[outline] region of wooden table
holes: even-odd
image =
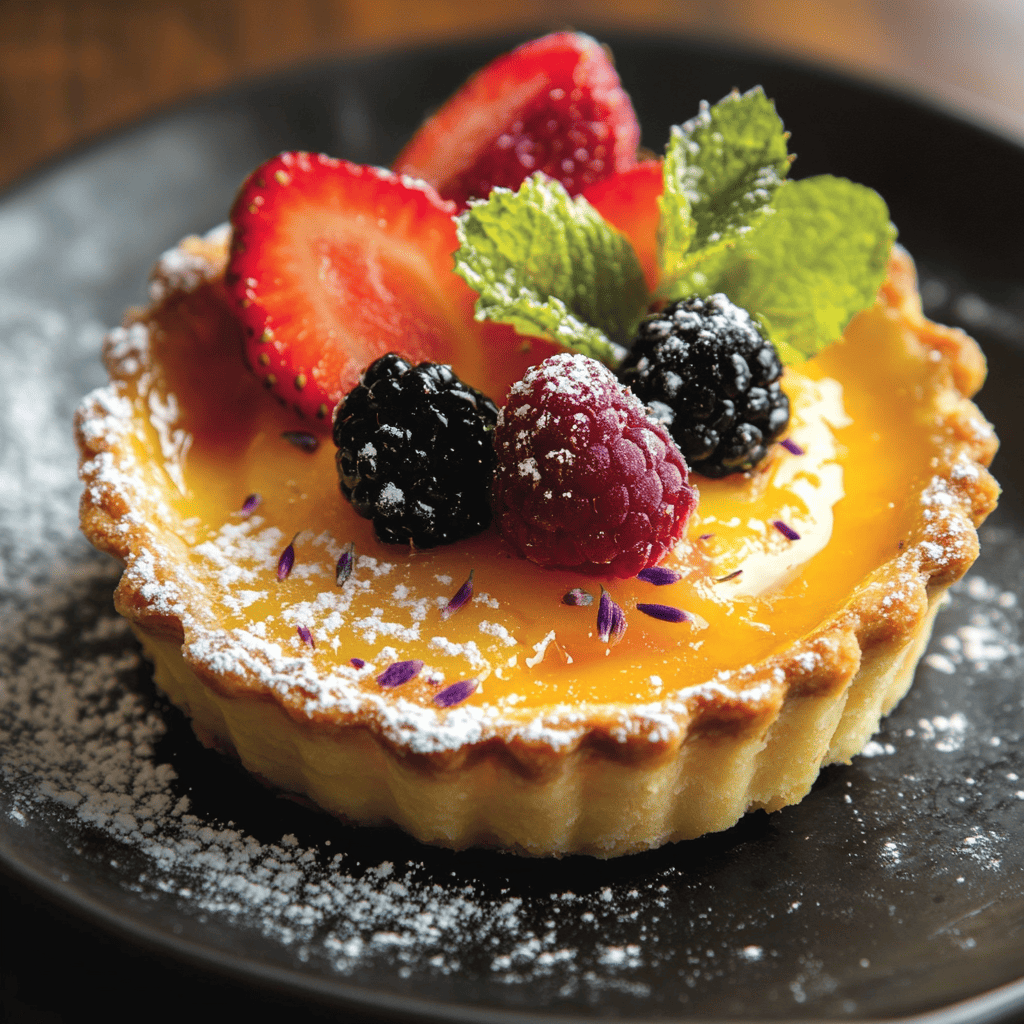
[[[534,0],[133,0],[0,0],[0,188],[67,147],[179,100],[240,80],[338,53],[431,40],[580,25],[709,35],[787,52],[899,84],[963,109],[1024,141],[1024,2],[1020,0],[977,0],[969,5],[947,0],[812,0]]]

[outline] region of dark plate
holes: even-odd
[[[1024,1011],[1024,703],[1021,699],[1020,606],[1024,517],[1020,454],[996,462],[1007,495],[983,532],[983,557],[941,616],[930,653],[909,696],[854,765],[829,768],[804,803],[772,816],[752,815],[725,834],[615,861],[530,862],[498,854],[437,852],[390,831],[349,829],[268,794],[232,766],[200,748],[179,716],[154,697],[148,674],[110,605],[117,569],[78,538],[71,416],[82,393],[105,380],[97,358],[102,328],[144,297],[145,275],[156,254],[184,234],[221,222],[244,173],[279,148],[321,149],[359,161],[387,163],[427,110],[511,39],[340,61],[199,101],[84,149],[37,174],[0,200],[0,551],[3,571],[0,646],[0,856],[6,872],[2,925],[5,1014],[14,1021],[71,1017],[96,1004],[116,1019],[152,1009],[210,1014],[326,1005],[354,1013],[465,1020],[535,1020],[546,1015],[635,1019],[864,1019],[917,1014],[942,1021],[983,1021]],[[775,99],[793,135],[801,175],[830,170],[877,187],[887,198],[904,243],[918,257],[930,313],[970,328],[982,341],[994,372],[980,399],[1010,453],[1020,453],[1024,363],[1024,151],[984,131],[892,94],[823,72],[686,41],[629,37],[610,39],[651,148],[661,148],[670,125],[694,114],[699,100],[760,82]]]

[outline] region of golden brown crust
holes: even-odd
[[[584,706],[585,728],[524,732],[522,719],[493,720],[471,742],[422,750],[394,731],[373,702],[346,709],[318,705],[300,680],[272,690],[235,661],[218,660],[215,643],[199,659],[188,644],[179,602],[202,601],[158,562],[151,566],[157,586],[141,586],[130,572],[122,576],[115,603],[158,659],[158,680],[191,715],[203,742],[239,754],[250,769],[281,788],[307,793],[333,813],[359,820],[393,820],[426,841],[459,847],[481,842],[544,854],[580,851],[607,856],[730,826],[747,807],[775,809],[804,796],[822,763],[850,759],[908,686],[942,592],[968,569],[978,554],[976,527],[995,506],[999,488],[986,469],[996,449],[996,437],[970,399],[984,380],[984,358],[967,334],[923,319],[910,257],[897,248],[883,292],[891,316],[903,318],[907,343],[941,366],[936,404],[934,477],[922,497],[916,520],[894,556],[874,571],[835,614],[786,650],[746,669],[735,687],[694,687],[673,704],[670,721],[623,706]],[[94,546],[130,563],[142,557],[162,525],[133,511],[133,488],[147,470],[135,464],[130,441],[117,431],[109,393],[87,398],[75,421],[84,484],[81,527]],[[308,747],[314,760],[330,749],[346,765],[355,752],[371,761],[396,790],[383,786],[375,806],[364,792],[349,807],[338,806],[315,781],[298,779],[295,760],[273,761],[239,722],[269,721],[286,742]],[[565,800],[573,770],[584,774],[576,789],[620,820],[603,837],[596,825],[563,830],[550,823],[551,801]],[[216,279],[223,266],[223,242],[188,240],[183,246],[191,286]],[[480,783],[505,796],[521,787],[524,817],[506,827],[497,822],[472,787]],[[639,802],[649,828],[638,821],[621,787],[627,778],[633,786],[676,787],[664,805]],[[476,809],[455,823],[430,802],[438,793],[458,796]],[[114,394],[131,369],[111,345],[106,355]],[[397,792],[434,808],[421,816],[395,804]],[[157,279],[157,296],[171,294],[183,284],[165,271]],[[703,815],[680,807],[699,791],[708,808]],[[130,482],[116,487],[105,471],[113,460]],[[182,544],[165,530],[163,541]]]

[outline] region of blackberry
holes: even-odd
[[[425,363],[414,366],[393,352],[377,359],[364,373],[359,383],[343,400],[335,412],[333,434],[341,490],[359,515],[372,520],[378,540],[425,548],[453,542],[485,529],[491,519],[489,496],[495,461],[492,439],[498,411],[492,400],[460,381],[448,365]]]
[[[620,377],[646,405],[650,416],[664,425],[677,443],[692,470],[708,477],[719,477],[752,469],[763,460],[771,443],[782,433],[789,421],[789,402],[779,383],[783,368],[773,344],[762,336],[750,316],[721,293],[705,298],[695,297],[679,301],[641,322],[628,357],[620,370]]]

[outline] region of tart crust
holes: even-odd
[[[455,848],[492,846],[532,855],[618,856],[728,828],[750,809],[775,810],[803,799],[824,764],[850,761],[909,688],[944,591],[967,571],[979,552],[976,528],[995,505],[999,489],[987,470],[998,442],[970,398],[984,381],[985,359],[968,335],[924,320],[911,259],[897,247],[878,299],[915,358],[941,366],[932,400],[940,415],[928,478],[919,493],[912,527],[899,551],[876,567],[820,625],[770,657],[672,692],[661,702],[552,705],[531,715],[474,716],[466,709],[416,708],[357,690],[327,705],[316,699],[307,664],[269,685],[273,658],[232,649],[224,635],[196,640],[191,606],[203,603],[202,584],[168,564],[168,552],[187,557],[180,524],[160,489],[173,487],[173,475],[159,464],[174,438],[141,452],[123,382],[148,373],[145,346],[133,347],[132,325],[145,324],[152,310],[135,311],[109,340],[104,353],[113,383],[85,398],[76,418],[83,484],[81,527],[92,544],[127,563],[114,599],[154,663],[156,684],[188,715],[201,742],[238,757],[245,767],[273,787],[304,796],[338,818],[361,823],[394,823],[424,842]],[[227,236],[222,232],[187,240],[158,264],[152,291],[154,304],[218,279],[223,272]]]

